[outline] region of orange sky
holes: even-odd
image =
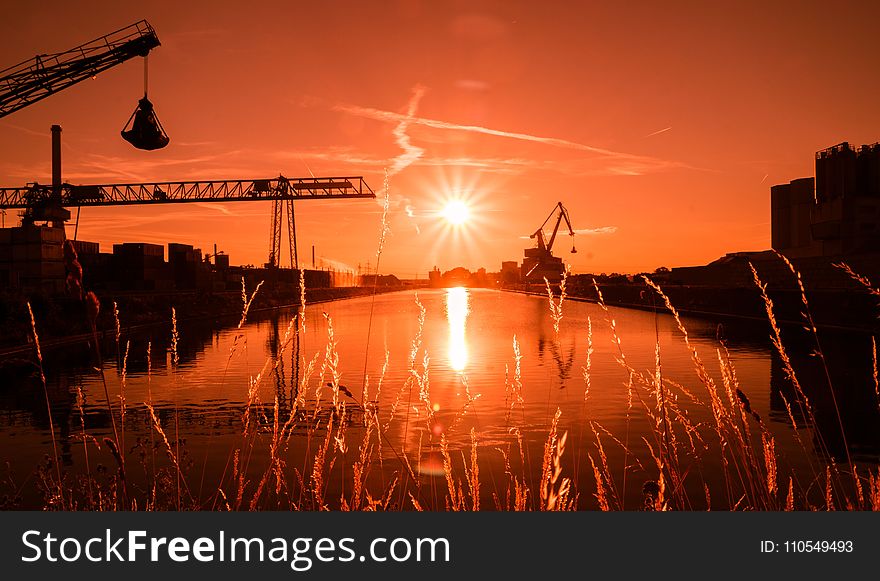
[[[172,140],[167,148],[149,153],[133,149],[118,135],[142,91],[143,63],[135,59],[0,120],[0,186],[50,181],[49,125],[64,126],[64,180],[78,184],[310,175],[363,175],[381,197],[384,168],[390,171],[391,229],[380,270],[413,278],[436,266],[499,269],[501,260],[521,260],[526,240],[559,200],[570,209],[579,253],[569,255],[567,235],[557,248],[577,272],[621,272],[706,263],[730,251],[766,249],[769,245],[769,186],[813,174],[813,152],[839,142],[872,143],[880,139],[880,53],[876,38],[880,2],[854,2],[645,2],[616,7],[597,2],[416,2],[247,2],[204,2],[39,2],[6,7],[0,25],[0,67],[9,66],[38,54],[64,50],[146,17],[163,44],[150,55],[150,97]],[[82,210],[79,238],[107,244],[120,241],[185,242],[206,248],[216,242],[237,263],[263,263],[268,253],[269,204],[233,203]],[[297,203],[300,255],[308,257],[313,243],[319,258],[356,267],[375,260],[382,200]],[[473,218],[466,227],[452,233],[436,214],[450,195],[469,199]]]

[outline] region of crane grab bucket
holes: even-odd
[[[139,100],[138,105],[121,132],[122,137],[136,148],[144,150],[154,150],[164,148],[170,141],[155,113],[152,103],[145,97]]]

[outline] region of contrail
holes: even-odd
[[[645,136],[645,138],[661,134],[666,132],[672,129],[672,127],[671,126],[652,132]]]
[[[410,165],[417,160],[423,155],[425,150],[412,144],[410,139],[406,132],[410,124],[415,118],[414,116],[417,110],[419,102],[424,95],[426,90],[424,86],[420,85],[416,85],[413,89],[412,95],[409,101],[406,115],[400,115],[398,124],[392,132],[398,145],[404,151],[394,159],[389,170],[389,176],[395,175]]]
[[[459,124],[422,117],[415,117],[415,105],[424,93],[424,88],[419,86],[415,89],[407,115],[378,109],[345,104],[335,105],[334,110],[358,116],[381,121],[398,123],[394,132],[399,145],[407,151],[396,159],[396,164],[406,159],[410,163],[422,155],[423,150],[411,145],[404,131],[411,123],[439,129],[464,131],[543,144],[592,153],[604,157],[642,163],[647,165],[668,167],[680,166],[680,164],[643,156],[624,153],[552,137],[539,136],[522,133],[505,131],[480,126]],[[414,155],[417,149],[419,155]]]

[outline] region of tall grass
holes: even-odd
[[[626,500],[641,496],[641,510],[880,510],[880,472],[876,465],[858,465],[851,456],[840,464],[831,455],[810,400],[788,352],[766,286],[752,268],[756,290],[763,300],[771,340],[793,395],[791,401],[782,394],[790,426],[808,470],[798,472],[780,450],[779,435],[753,407],[724,338],[718,338],[711,353],[700,353],[675,305],[660,286],[646,276],[643,281],[669,313],[690,360],[691,378],[676,382],[665,375],[658,335],[650,369],[638,369],[629,360],[613,314],[594,281],[598,305],[610,336],[614,361],[627,379],[620,384],[626,420],[623,433],[615,433],[591,414],[591,393],[596,389],[594,335],[601,324],[589,317],[585,328],[572,329],[588,338],[582,366],[584,384],[580,418],[566,418],[558,408],[542,429],[541,470],[532,470],[529,447],[534,429],[526,420],[527,401],[519,340],[512,336],[510,362],[505,371],[505,442],[484,443],[479,429],[459,434],[465,416],[479,413],[479,394],[472,393],[465,376],[460,381],[466,400],[444,429],[439,429],[438,406],[431,392],[431,357],[423,338],[427,309],[416,295],[416,325],[405,360],[405,375],[396,385],[386,377],[392,356],[386,348],[378,380],[370,382],[366,359],[361,389],[346,387],[332,318],[327,312],[325,345],[309,359],[302,349],[306,314],[304,278],[300,277],[300,304],[276,349],[242,387],[240,439],[227,453],[227,469],[202,491],[188,462],[175,411],[173,430],[153,400],[151,345],[147,344],[147,402],[126,403],[125,393],[135,379],[126,374],[130,344],[120,326],[118,306],[113,307],[119,368],[119,406],[112,405],[108,379],[100,368],[113,437],[99,441],[100,426],[88,426],[80,394],[77,401],[86,475],[62,471],[35,320],[31,320],[52,438],[54,474],[44,470],[45,508],[105,510],[429,510],[472,511],[492,509],[554,511],[583,509],[616,510],[637,508]],[[277,392],[270,402],[261,400],[265,378],[278,370],[288,353],[297,360],[293,395],[285,405]],[[138,412],[148,417],[151,444],[125,448],[126,415]],[[241,316],[227,361],[243,354],[237,348],[247,344],[247,317],[261,286],[248,293],[243,283]],[[547,284],[551,319],[557,336],[568,319],[562,319],[565,277],[557,299]],[[180,374],[179,332],[176,310],[171,310],[171,375]],[[827,367],[800,277],[788,263],[798,281],[805,317],[822,364]],[[126,477],[126,459],[138,455],[143,466],[144,484],[136,488]],[[94,463],[112,459],[120,467],[116,475],[93,471]],[[876,344],[872,344],[874,389],[880,405]],[[630,421],[638,418],[648,425],[638,438],[630,433]],[[97,298],[86,294],[91,321],[97,321]],[[433,456],[438,459],[439,472],[431,473],[424,460]],[[849,271],[856,280],[873,291],[870,282]],[[801,436],[810,429],[815,450]],[[452,449],[453,437],[470,445]],[[383,389],[390,407],[378,406]],[[566,427],[577,425],[577,444]],[[838,427],[845,439],[844,422],[837,411]],[[718,481],[706,477],[709,469],[718,471]],[[378,259],[386,230],[384,218]],[[86,486],[73,484],[78,476]]]

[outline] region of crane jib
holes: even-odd
[[[157,34],[145,19],[64,52],[37,56],[0,71],[0,118],[5,116],[135,57],[143,57],[160,44]]]
[[[36,183],[17,188],[0,188],[0,209],[28,208],[50,204],[72,207],[83,206],[103,206],[211,201],[232,201],[330,199],[347,198],[375,198],[374,192],[361,176],[346,177],[290,178],[281,177],[270,179],[204,181],[200,182],[162,182],[131,184],[85,185],[62,184],[57,196],[51,186]]]

